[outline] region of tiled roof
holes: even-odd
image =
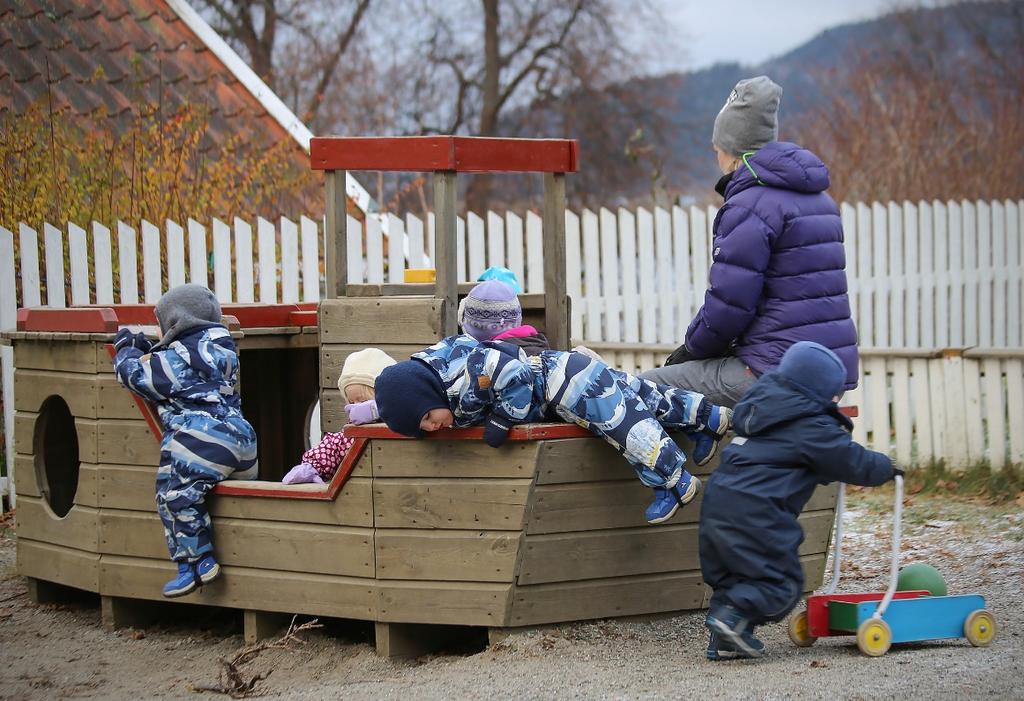
[[[293,138],[163,0],[0,0],[0,111],[21,111],[34,102],[52,103],[53,111],[83,117],[104,111],[116,130],[131,121],[141,108],[157,104],[169,119],[186,103],[207,107],[209,126],[202,149],[216,151],[231,137],[240,137],[244,146],[261,148]],[[296,141],[294,152],[295,164],[302,168],[309,168],[308,156]]]

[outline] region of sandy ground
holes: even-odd
[[[307,699],[598,698],[718,698],[741,699],[835,698],[1024,699],[1024,503],[1000,507],[919,495],[908,498],[904,524],[905,561],[922,560],[937,566],[946,577],[951,593],[983,593],[1001,628],[991,648],[972,648],[965,640],[897,646],[881,659],[861,657],[850,637],[821,640],[813,647],[799,650],[789,642],[783,625],[761,629],[770,654],[763,660],[711,664],[704,659],[706,635],[700,612],[640,621],[600,621],[519,632],[493,647],[477,646],[409,661],[388,661],[375,656],[369,627],[338,622],[308,634],[295,650],[267,650],[243,668],[248,674],[272,673],[256,687],[267,698]],[[0,537],[0,699],[46,699],[61,698],[138,699],[219,698],[213,694],[196,695],[195,687],[217,682],[220,657],[230,657],[244,645],[239,614],[197,609],[188,624],[169,620],[142,631],[104,632],[97,603],[34,606],[26,597],[24,581],[14,574],[14,536],[9,530]],[[844,590],[866,591],[883,586],[887,568],[890,491],[852,493]]]

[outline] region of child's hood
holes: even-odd
[[[162,332],[162,338],[156,347],[160,348],[168,346],[180,337],[196,329],[207,328],[221,323],[221,309],[217,298],[209,289],[197,284],[184,284],[171,289],[160,298],[155,307],[155,313]]]
[[[849,424],[849,420],[839,414],[834,403],[824,401],[812,395],[804,388],[776,372],[771,372],[763,375],[736,406],[732,421],[735,432],[742,436],[752,436],[764,433],[776,427],[800,418],[818,415],[829,415],[835,417],[842,423]]]

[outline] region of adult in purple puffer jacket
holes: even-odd
[[[835,351],[847,369],[845,389],[856,387],[858,376],[857,338],[848,302],[842,227],[838,208],[826,191],[829,185],[828,169],[816,155],[794,144],[778,141],[777,113],[782,89],[765,76],[739,81],[716,120],[713,141],[723,175],[715,189],[726,199],[714,222],[713,262],[703,306],[689,325],[683,345],[669,356],[664,367],[642,374],[644,378],[706,394],[711,402],[732,407],[761,374],[776,367],[787,349],[798,341],[815,341]]]

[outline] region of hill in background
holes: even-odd
[[[796,141],[817,149],[841,181],[843,167],[859,168],[859,164],[834,162],[843,155],[843,133],[830,133],[828,127],[838,127],[838,113],[862,113],[860,141],[869,142],[884,130],[903,132],[909,140],[915,117],[937,101],[925,100],[897,115],[897,106],[907,93],[927,88],[947,91],[950,130],[970,119],[982,123],[1000,108],[988,93],[978,92],[987,85],[1018,107],[1016,122],[1021,122],[1021,84],[1024,61],[1024,1],[972,3],[892,13],[873,20],[833,27],[788,53],[755,66],[722,63],[702,70],[643,78],[590,95],[576,95],[558,105],[544,106],[523,120],[515,134],[561,133],[581,139],[581,168],[572,197],[584,204],[615,204],[652,198],[652,172],[660,167],[659,200],[707,201],[719,172],[709,143],[714,119],[734,83],[743,78],[765,73],[785,88],[780,113],[780,139]],[[1019,163],[1022,154],[1018,128],[1009,145]],[[634,139],[632,161],[625,153],[631,135]],[[979,139],[985,135],[980,123],[975,130]],[[1007,138],[1004,129],[996,138]]]

